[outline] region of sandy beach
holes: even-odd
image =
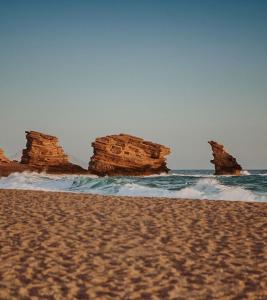
[[[173,299],[267,299],[267,203],[255,203],[220,201],[177,200],[167,199],[118,197],[15,190],[0,190],[0,299]]]

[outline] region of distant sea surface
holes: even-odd
[[[100,177],[94,176],[60,175],[50,175],[43,173],[39,174],[35,173],[16,173],[12,174],[8,177],[0,179],[0,189],[21,189],[51,191],[55,191],[85,193],[107,195],[130,196],[164,197],[173,198],[201,199],[255,201],[267,202],[267,170],[252,170],[244,171],[242,176],[214,176],[212,170],[172,170],[168,175],[164,174],[160,175],[141,177]]]

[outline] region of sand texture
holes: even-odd
[[[30,191],[0,190],[0,299],[177,299],[267,299],[267,203],[156,199],[149,198],[109,197],[63,193],[57,193]]]

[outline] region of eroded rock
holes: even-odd
[[[73,164],[69,162],[68,155],[64,151],[62,147],[58,143],[58,138],[54,136],[49,135],[34,131],[26,131],[26,136],[27,142],[26,147],[23,151],[21,160],[21,164],[25,164],[30,167],[34,168],[38,171],[45,171],[49,173],[66,174],[85,174],[89,172],[78,165]]]
[[[207,142],[211,145],[213,153],[214,159],[210,162],[215,165],[215,175],[239,175],[241,174],[242,168],[237,162],[235,158],[224,150],[224,146],[214,141]]]
[[[3,149],[0,148],[0,163],[3,164],[9,163],[10,161],[5,155]]]
[[[92,144],[94,149],[94,153],[89,163],[89,171],[94,174],[101,176],[109,175],[114,176],[126,175],[131,176],[145,175],[158,174],[169,171],[166,165],[166,161],[165,157],[170,153],[170,148],[152,142],[146,141],[141,138],[125,134],[121,134],[117,135],[114,135],[98,138]]]
[[[54,136],[44,134],[39,132],[33,131],[26,131],[26,138],[27,140],[26,149],[23,149],[23,155],[22,153],[21,163],[39,167],[42,166],[57,166],[67,164],[69,163],[68,157],[64,152],[63,148],[58,145],[58,138]]]

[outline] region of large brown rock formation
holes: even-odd
[[[163,172],[168,172],[169,170],[166,165],[166,161],[165,156],[170,153],[170,149],[162,145],[150,142],[137,137],[125,134],[121,134],[117,135],[114,135],[98,138],[92,144],[94,149],[94,153],[89,163],[89,171],[100,176],[110,175],[111,176],[118,176],[122,175],[135,176],[155,174],[159,174]]]
[[[21,164],[27,164],[32,166],[41,167],[55,166],[64,165],[69,163],[68,157],[64,152],[63,148],[58,145],[58,138],[54,136],[44,134],[39,132],[33,131],[26,131],[26,138],[27,140],[26,149],[23,149],[23,154],[21,160]]]
[[[45,171],[49,173],[75,174],[79,174],[88,173],[86,170],[77,165],[73,164],[69,162],[68,157],[65,153],[63,149],[58,143],[58,138],[54,136],[49,135],[34,131],[26,131],[26,136],[27,142],[26,147],[23,151],[21,160],[21,164],[26,164],[26,165],[39,171]]]
[[[27,171],[36,172],[44,172],[55,174],[88,174],[88,171],[77,165],[69,162],[68,157],[65,153],[62,147],[58,145],[58,139],[53,136],[34,131],[26,131],[26,135],[27,141],[26,147],[23,151],[22,157],[20,163],[16,161],[6,161],[5,157],[0,150],[0,176],[7,176],[15,172],[23,172]]]
[[[5,156],[4,152],[0,147],[0,164],[5,164],[10,162],[10,160]]]
[[[242,167],[237,163],[236,159],[224,150],[224,146],[214,141],[207,142],[211,145],[213,153],[214,159],[210,162],[215,165],[215,175],[240,175],[242,170]]]

